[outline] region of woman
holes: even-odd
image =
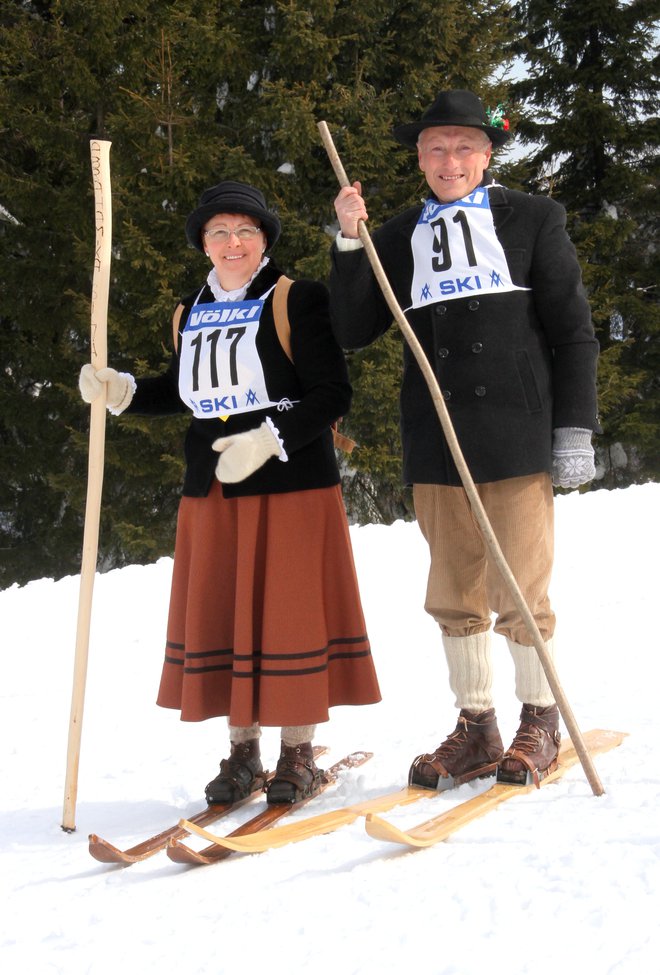
[[[180,710],[182,720],[196,721],[226,714],[229,722],[230,754],[206,789],[208,803],[236,802],[265,783],[259,744],[262,726],[281,726],[281,753],[266,795],[271,803],[294,802],[317,793],[322,777],[314,762],[312,744],[316,724],[328,720],[329,706],[376,703],[380,696],[361,607],[330,426],[349,409],[351,394],[344,358],[330,331],[327,290],[316,281],[296,281],[284,299],[281,288],[289,283],[266,254],[280,236],[280,222],[256,187],[226,180],[206,190],[185,225],[188,242],[207,255],[212,265],[206,283],[179,304],[173,319],[174,353],[166,374],[138,380],[109,368],[95,372],[90,363],[81,370],[80,387],[84,401],[93,401],[106,383],[107,406],[114,413],[164,414],[190,411],[192,416],[185,443],[186,469],[178,519],[166,652],[157,704]]]

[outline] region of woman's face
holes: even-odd
[[[266,234],[261,230],[258,220],[246,214],[230,214],[220,213],[215,215],[203,226],[202,237],[205,251],[213,263],[220,283],[224,290],[229,291],[239,288],[250,280],[260,263],[267,244]]]

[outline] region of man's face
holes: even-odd
[[[447,203],[453,202],[466,196],[478,186],[489,163],[492,147],[485,134],[474,128],[459,126],[437,126],[422,130],[418,142],[418,153],[419,167],[424,174],[428,184],[440,202]]]

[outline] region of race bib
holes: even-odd
[[[231,415],[263,409],[274,405],[268,393],[262,363],[257,349],[256,340],[264,298],[250,300],[196,304],[192,308],[182,334],[179,379],[179,395],[197,418],[226,418]]]
[[[428,304],[465,297],[526,289],[512,283],[504,251],[496,234],[487,189],[479,186],[466,198],[447,204],[427,199],[411,239],[414,263],[410,308],[420,308]]]

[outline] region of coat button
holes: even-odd
[[[447,310],[447,306],[440,304],[434,306],[434,313],[438,316],[442,316],[446,314]]]
[[[483,386],[477,386],[474,391],[476,396],[480,397],[484,397],[486,394],[486,388]]]
[[[477,354],[483,351],[483,344],[479,342],[476,342],[472,344],[471,349],[473,353]]]
[[[445,389],[442,393],[444,399],[447,401],[451,399],[451,393],[450,391]]]
[[[439,358],[447,358],[449,355],[449,350],[446,348],[442,347],[437,350],[437,354]]]
[[[471,311],[475,311],[479,308],[480,302],[476,299],[474,299],[469,301],[468,305],[468,309]]]

